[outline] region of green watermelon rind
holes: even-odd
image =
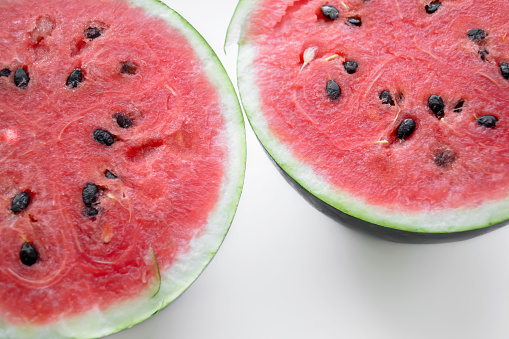
[[[295,157],[289,148],[280,141],[270,130],[269,125],[263,114],[262,102],[257,82],[254,63],[256,55],[257,47],[246,38],[246,34],[249,30],[249,17],[256,7],[258,0],[240,0],[230,24],[225,45],[238,44],[237,75],[237,83],[242,104],[248,120],[256,135],[265,149],[282,170],[310,194],[327,204],[340,211],[365,221],[392,229],[412,232],[444,234],[485,228],[509,219],[509,197],[495,201],[487,202],[474,208],[456,209],[430,212],[414,213],[375,206],[371,205],[343,190],[336,188],[315,173],[312,167]]]
[[[161,18],[180,31],[188,40],[201,60],[208,77],[215,87],[221,100],[222,112],[225,117],[224,137],[228,139],[228,162],[225,167],[225,173],[219,194],[220,198],[210,215],[205,229],[191,241],[189,251],[180,257],[170,269],[161,273],[160,290],[154,295],[157,286],[135,299],[113,305],[105,310],[96,309],[87,313],[44,326],[14,326],[0,321],[0,338],[7,339],[37,338],[44,339],[73,338],[96,338],[108,335],[130,327],[150,317],[166,306],[179,296],[192,284],[205,268],[218,250],[226,235],[233,220],[241,194],[244,178],[246,158],[245,127],[241,109],[235,90],[224,68],[215,53],[202,36],[181,16],[159,0],[129,0],[132,5],[144,8],[148,14]]]

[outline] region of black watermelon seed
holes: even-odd
[[[438,0],[436,0],[425,6],[425,9],[428,14],[432,14],[437,11],[440,7],[441,6],[441,2]]]
[[[434,113],[436,117],[440,118],[444,116],[444,110],[445,106],[443,101],[441,97],[438,95],[431,95],[428,100],[428,106],[430,110]]]
[[[470,29],[468,32],[468,38],[473,41],[475,42],[479,42],[483,40],[487,37],[487,35],[485,31],[481,29]]]
[[[360,18],[356,17],[349,17],[347,20],[349,24],[353,25],[354,26],[361,26],[362,24],[362,22]]]
[[[21,88],[25,88],[27,87],[30,80],[30,79],[26,71],[22,68],[18,68],[15,72],[14,77],[14,83],[16,87]]]
[[[461,113],[462,112],[465,101],[464,99],[460,99],[455,106],[453,110],[453,112],[457,113]]]
[[[130,118],[126,115],[121,113],[117,113],[113,115],[114,118],[119,127],[124,128],[129,128],[132,126],[132,122]]]
[[[136,74],[137,70],[137,67],[133,62],[129,61],[124,61],[126,62],[122,62],[121,65],[120,72],[123,74],[133,75]]]
[[[321,11],[325,18],[326,18],[329,20],[336,20],[339,16],[339,11],[334,7],[330,5],[324,5],[321,7]]]
[[[97,27],[90,27],[86,29],[84,33],[85,38],[91,39],[95,39],[101,36],[103,32],[104,31]]]
[[[505,79],[509,80],[509,64],[505,62],[501,62],[500,65],[500,70],[502,75]]]
[[[99,191],[98,186],[93,183],[88,183],[83,187],[82,194],[82,199],[85,205],[91,205],[96,202],[98,194]]]
[[[439,153],[434,156],[434,160],[435,164],[441,167],[446,167],[450,165],[454,162],[456,158],[456,154],[452,151],[450,150],[446,150],[444,151]]]
[[[380,94],[378,98],[382,100],[382,104],[388,104],[392,106],[394,106],[395,105],[391,95],[389,91],[385,90],[383,90]]]
[[[27,208],[30,203],[31,198],[29,194],[25,192],[21,192],[21,193],[16,194],[12,201],[11,208],[10,208],[12,212],[16,214],[19,213]]]
[[[480,48],[478,51],[479,56],[480,56],[482,61],[486,61],[487,57],[487,56],[489,53],[487,49],[485,48]]]
[[[28,243],[24,243],[21,248],[20,253],[20,259],[23,264],[27,266],[31,266],[37,262],[38,258],[38,253],[34,246],[32,244]]]
[[[106,178],[111,179],[115,179],[118,177],[110,171],[108,170],[106,170],[105,175]]]
[[[113,135],[107,131],[102,129],[98,129],[94,130],[93,135],[94,139],[101,144],[108,146],[111,146],[115,141]]]
[[[99,210],[97,208],[90,206],[86,206],[83,210],[83,214],[88,217],[94,217],[98,215],[99,214]]]
[[[345,69],[348,74],[352,74],[355,73],[358,67],[358,65],[355,61],[351,60],[352,61],[347,61],[343,63]]]
[[[399,126],[397,130],[396,135],[399,139],[403,140],[409,137],[415,131],[416,125],[415,121],[410,118],[406,118],[408,119],[403,120],[401,124]]]
[[[498,118],[492,115],[484,115],[486,116],[482,116],[477,119],[477,123],[482,126],[489,128],[495,128],[498,121]]]
[[[338,99],[341,95],[341,89],[339,85],[334,81],[333,80],[329,80],[326,86],[326,92],[330,99],[334,100]]]
[[[76,88],[82,81],[83,80],[82,73],[81,69],[77,68],[73,70],[67,79],[66,84],[68,87],[72,88]]]
[[[7,77],[13,72],[10,69],[6,68],[5,68],[1,70],[0,73],[0,77]]]

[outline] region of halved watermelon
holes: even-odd
[[[351,0],[240,0],[229,30],[229,41],[239,40],[238,83],[244,108],[257,137],[290,181],[319,209],[342,220],[353,218],[353,224],[391,240],[417,242],[452,240],[469,237],[497,228],[489,226],[508,220],[509,216],[509,7],[508,1],[398,0],[377,1]]]
[[[0,339],[40,338],[87,338],[104,336],[146,319],[180,295],[198,276],[217,251],[232,221],[242,189],[245,163],[245,135],[243,119],[234,89],[216,55],[191,25],[161,2],[149,0],[40,0],[1,0],[0,7],[2,13],[0,47],[0,240]]]

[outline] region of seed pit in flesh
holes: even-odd
[[[460,113],[462,112],[465,101],[464,99],[460,99],[454,107],[453,112],[456,113]]]
[[[437,118],[441,118],[444,116],[444,112],[445,106],[443,99],[438,95],[432,94],[428,99],[428,106],[430,110],[434,113]]]
[[[53,31],[56,24],[55,19],[47,15],[39,17],[36,21],[35,28],[30,34],[32,40],[34,44],[38,44],[42,42],[42,40],[50,36]]]
[[[396,132],[396,135],[398,139],[402,140],[406,139],[412,135],[415,130],[416,126],[416,124],[414,120],[410,118],[406,118],[408,119],[403,120],[399,126]]]
[[[21,212],[26,209],[29,205],[31,200],[30,194],[26,192],[23,192],[16,194],[12,201],[10,210],[14,213],[17,214]]]
[[[357,26],[358,27],[362,25],[362,22],[360,18],[358,17],[349,17],[347,20],[348,23],[353,26]]]
[[[484,30],[480,29],[470,29],[468,32],[468,38],[472,41],[476,42],[480,42],[484,40],[488,35],[487,34]]]
[[[113,115],[113,116],[118,126],[125,129],[128,128],[132,127],[132,120],[126,115],[122,113],[117,113]]]
[[[499,119],[496,117],[492,115],[486,115],[482,116],[477,119],[477,123],[481,126],[483,126],[487,128],[495,128],[497,123]]]
[[[124,61],[126,62],[121,62],[120,71],[123,74],[132,75],[136,74],[137,70],[137,67],[133,62],[129,61]]]
[[[27,87],[31,78],[29,76],[25,69],[20,67],[21,68],[16,69],[14,76],[14,83],[16,87],[23,89]]]
[[[23,244],[20,250],[20,259],[23,264],[27,266],[31,266],[37,262],[38,258],[38,253],[34,246],[28,242]]]
[[[106,170],[105,175],[106,178],[111,179],[116,179],[117,177],[116,175],[109,170]]]
[[[393,106],[395,105],[391,95],[389,91],[385,90],[384,90],[380,93],[379,98],[381,101],[382,99],[382,104],[387,104]]]
[[[102,129],[98,129],[94,130],[93,135],[94,139],[99,143],[103,145],[110,146],[115,142],[115,139],[113,135],[107,131]]]
[[[325,18],[332,21],[337,19],[339,16],[339,12],[334,6],[328,5],[323,5],[321,8],[321,12]]]
[[[480,48],[477,53],[478,53],[482,61],[486,61],[487,57],[489,54],[488,50],[485,48]]]
[[[442,167],[447,167],[451,165],[455,160],[456,159],[456,155],[453,151],[449,150],[446,150],[439,153],[437,153],[434,157],[434,161],[437,166]]]
[[[88,27],[84,32],[84,37],[91,40],[95,39],[99,37],[103,34],[104,31],[98,27]]]
[[[441,2],[437,0],[433,1],[429,4],[425,6],[425,9],[428,14],[432,14],[436,12],[440,7],[441,6]]]
[[[66,86],[70,87],[71,88],[76,88],[82,82],[83,78],[82,70],[78,68],[75,68],[68,77],[66,81]]]
[[[339,85],[334,81],[333,80],[329,80],[327,83],[326,88],[326,92],[329,98],[333,100],[337,100],[341,95],[341,89]]]
[[[351,60],[343,63],[345,70],[348,74],[354,74],[356,71],[358,67],[358,66],[357,62]]]
[[[501,74],[505,79],[509,80],[509,63],[503,62],[501,62],[499,67],[500,69]]]
[[[13,72],[10,69],[6,68],[5,68],[1,70],[0,73],[0,77],[7,77]]]

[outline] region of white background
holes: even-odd
[[[477,238],[458,243],[434,245],[408,245],[386,242],[350,230],[322,215],[307,203],[288,185],[270,162],[247,124],[248,158],[244,189],[235,219],[221,249],[201,276],[182,296],[156,315],[132,328],[108,337],[112,339],[203,339],[327,338],[373,339],[509,339],[509,228],[504,228]],[[165,0],[169,5],[185,17],[206,39],[221,59],[231,78],[235,79],[236,48],[229,48],[225,56],[222,48],[228,24],[236,5],[236,0]]]

